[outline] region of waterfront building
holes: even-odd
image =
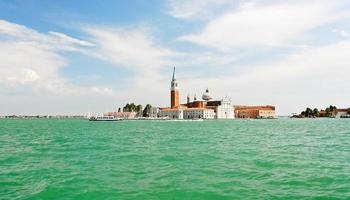
[[[275,107],[270,105],[265,105],[267,106],[234,106],[234,110],[235,118],[242,118],[261,119],[269,119],[276,118],[275,109]]]
[[[157,107],[151,107],[149,114],[149,118],[158,118],[159,116],[159,108]]]
[[[107,112],[109,113],[105,113],[104,116],[107,117],[113,117],[127,119],[132,119],[136,118],[137,114],[137,112]]]
[[[335,109],[334,116],[337,118],[345,118],[350,117],[350,115],[348,113],[348,109]]]
[[[348,109],[343,109],[345,108],[338,109],[338,108],[328,112],[325,110],[320,110],[319,113],[319,117],[323,117],[340,118],[350,118],[350,116],[348,112]]]
[[[350,116],[348,113],[348,109],[343,109],[345,108],[337,109],[339,108],[335,109],[328,113],[324,110],[321,110],[320,113],[319,117],[324,117],[341,118],[349,118]]]
[[[214,119],[215,117],[215,111],[214,109],[200,108],[188,108],[183,111],[184,116],[182,117],[185,119],[202,119],[200,118],[207,119]]]
[[[175,68],[174,68],[172,76],[170,91],[170,107],[160,108],[158,116],[162,118],[177,119],[234,119],[234,110],[233,105],[230,99],[226,97],[220,100],[213,100],[208,88],[205,91],[202,95],[202,99],[197,99],[195,94],[193,101],[190,101],[190,95],[187,96],[187,102],[184,104],[180,104],[180,91],[175,72]]]
[[[216,108],[216,118],[219,119],[232,119],[236,116],[234,116],[234,111],[231,99],[230,99],[227,97],[226,97],[222,99]]]
[[[159,113],[159,117],[161,118],[178,119],[183,119],[183,109],[175,108],[161,108]]]

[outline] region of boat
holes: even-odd
[[[184,122],[200,121],[205,121],[202,119],[197,118],[193,119],[167,119],[167,121],[171,121]]]
[[[123,119],[112,116],[91,116],[89,119],[89,121],[119,121],[123,120]]]
[[[203,119],[199,118],[194,118],[196,119],[191,119],[191,121],[203,121]]]

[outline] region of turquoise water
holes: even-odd
[[[92,122],[81,120],[12,120],[2,119],[0,123],[0,199],[211,199],[313,199],[324,198],[345,199],[350,197],[350,119],[302,119],[210,121],[196,122],[152,121]]]

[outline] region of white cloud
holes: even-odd
[[[350,17],[349,13],[342,10],[342,6],[346,1],[302,1],[294,2],[290,1],[288,2],[258,3],[247,6],[241,6],[241,8],[223,14],[209,21],[203,30],[197,33],[181,36],[180,40],[192,42],[197,44],[216,48],[220,50],[227,51],[233,48],[248,48],[258,46],[281,46],[290,45],[294,42],[302,40],[303,34],[314,29],[338,20]]]
[[[4,86],[8,85],[13,88],[27,86],[36,91],[42,91],[55,93],[64,92],[64,91],[58,89],[61,88],[64,90],[61,86],[68,84],[58,76],[58,70],[66,65],[66,60],[54,52],[48,50],[35,42],[27,41],[2,41],[0,44],[0,77],[1,79],[0,83]],[[68,88],[65,92],[69,92]]]
[[[297,88],[303,91],[311,89],[310,84],[303,84],[306,82],[310,82],[315,81],[319,83],[322,83],[327,80],[332,81],[328,83],[332,88],[333,83],[340,81],[345,80],[350,72],[350,68],[348,66],[350,59],[347,52],[350,50],[350,40],[346,40],[338,43],[319,47],[312,47],[304,49],[296,53],[294,53],[288,56],[283,60],[278,62],[261,65],[254,71],[239,75],[236,79],[237,81],[252,80],[262,83],[269,82],[274,84],[279,82],[299,85],[300,83],[309,87],[301,88]],[[312,88],[319,92],[324,89],[320,88]],[[334,87],[335,90],[340,87]],[[348,82],[345,84],[350,86]]]
[[[166,65],[170,64],[170,58],[176,53],[169,49],[160,46],[149,33],[147,28],[137,28],[132,30],[128,29],[115,29],[98,27],[90,28],[85,29],[91,36],[91,40],[96,44],[96,48],[89,52],[99,58],[110,62],[114,64],[143,71],[151,70]]]
[[[168,48],[161,46],[152,35],[149,28],[145,27],[138,27],[133,29],[125,28],[116,29],[105,27],[89,27],[85,29],[90,36],[96,47],[85,53],[89,55],[108,62],[115,66],[127,68],[133,72],[133,75],[127,78],[128,88],[124,91],[118,91],[118,94],[128,96],[138,102],[147,101],[144,94],[147,92],[151,95],[157,96],[155,93],[160,90],[160,86],[159,81],[163,81],[164,77],[162,71],[170,68],[174,63],[174,57],[178,56],[178,53]]]
[[[40,77],[37,73],[37,72],[31,69],[23,69],[21,72],[20,77],[21,77],[20,79],[17,75],[17,77],[8,77],[8,80],[12,82],[18,82],[22,84],[24,84],[28,82],[34,82],[41,78]]]
[[[49,38],[52,39],[50,40],[54,39],[56,43],[70,45],[74,45],[85,46],[90,47],[95,45],[87,41],[81,40],[74,38],[71,37],[62,33],[56,32],[50,31],[52,32],[48,32],[54,37]]]
[[[67,94],[76,93],[78,89],[71,85],[63,78],[59,74],[59,70],[67,65],[67,60],[59,54],[59,51],[75,51],[82,47],[90,47],[94,45],[89,42],[70,37],[62,33],[54,32],[47,34],[40,33],[30,28],[3,20],[0,20],[0,35],[5,37],[2,38],[0,42],[0,72],[1,84],[9,86],[13,89],[25,86],[30,89],[38,93],[43,92],[48,92],[54,94]]]
[[[215,14],[217,10],[221,10],[220,8],[224,6],[234,5],[235,2],[231,0],[194,0],[190,1],[186,0],[169,0],[167,4],[168,12],[173,17],[185,20],[202,19],[208,19],[210,16]]]
[[[104,87],[100,88],[102,87],[93,87],[92,86],[91,91],[97,94],[109,95],[113,95],[113,90],[110,88]]]
[[[99,103],[98,98],[103,99],[107,96],[115,95],[110,88],[97,86],[93,88],[73,85],[65,78],[60,74],[60,70],[68,65],[68,60],[60,53],[63,51],[84,51],[94,46],[90,42],[74,38],[58,32],[51,32],[47,34],[40,33],[27,27],[6,21],[0,19],[0,107],[2,107],[1,114],[19,114],[78,113],[82,113],[87,110],[89,104],[93,105],[97,108]]]
[[[30,102],[37,105],[33,108],[22,107],[29,104],[24,103],[19,106],[2,110],[8,113],[68,113],[72,109],[77,112],[81,112],[83,107],[93,105],[94,109],[103,107],[110,104],[109,109],[114,108],[116,98],[121,102],[133,101],[144,102],[154,98],[154,92],[158,94],[159,82],[163,77],[161,73],[162,68],[172,65],[171,57],[176,53],[167,48],[161,47],[151,35],[147,29],[132,29],[93,28],[81,29],[90,35],[90,41],[77,39],[58,32],[40,33],[27,27],[6,21],[0,19],[0,87],[1,95],[0,105],[4,106],[15,98],[18,105],[22,101]],[[82,54],[110,62],[113,66],[129,68],[135,72],[134,77],[128,77],[128,86],[125,90],[121,90],[116,93],[108,86],[101,86],[97,84],[93,87],[86,87],[73,85],[59,73],[61,69],[68,66],[68,60],[60,53],[65,51],[77,51]],[[70,106],[70,102],[78,104],[77,108]],[[55,102],[59,104],[51,107],[46,106]],[[101,108],[100,112],[109,111]],[[118,84],[118,80],[110,84]],[[145,92],[150,93],[145,98]],[[44,100],[48,100],[45,105]]]
[[[350,35],[350,33],[348,31],[339,29],[334,29],[332,30],[335,34],[336,33],[343,37],[349,37]]]
[[[43,34],[19,24],[12,23],[4,20],[0,20],[0,34],[3,35],[9,36],[8,40],[13,41],[18,41],[34,43],[39,47],[48,49],[53,50],[66,50],[70,51],[77,50],[77,47],[90,47],[94,45],[87,41],[82,40],[71,37],[62,33],[56,32],[49,32],[49,34]]]

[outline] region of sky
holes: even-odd
[[[331,105],[346,108],[350,107],[350,2],[346,0],[166,0],[139,0],[135,1],[103,0],[57,0],[0,0],[0,115],[21,114],[71,114],[102,113],[116,110],[129,102],[133,102],[144,105],[148,103],[154,106],[169,106],[170,102],[169,92],[172,69],[175,65],[180,89],[181,102],[185,102],[187,95],[200,97],[207,87],[214,98],[230,97],[234,105],[275,105],[278,116],[303,111],[306,107],[321,108]]]

